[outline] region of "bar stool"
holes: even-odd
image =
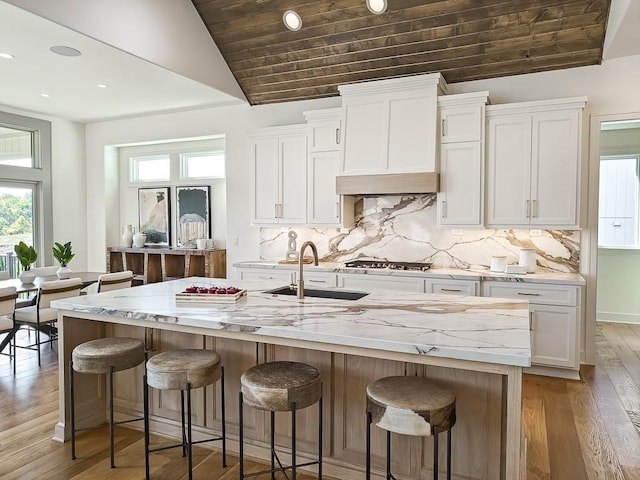
[[[216,441],[222,441],[222,465],[226,468],[226,425],[224,391],[224,372],[219,354],[210,350],[192,349],[162,352],[148,359],[146,374],[144,378],[144,400],[145,464],[146,480],[150,479],[149,453],[182,446],[183,456],[188,456],[188,478],[192,480],[192,446],[200,443]],[[148,386],[160,390],[181,390],[181,413],[182,443],[153,449],[149,449],[149,397]],[[215,383],[219,378],[221,383],[222,436],[196,441],[192,441],[191,396],[191,389],[202,387]],[[185,433],[185,391],[187,407],[187,427]]]
[[[76,430],[75,423],[75,409],[74,372],[90,374],[106,374],[107,378],[109,409],[109,416],[110,456],[111,468],[115,468],[114,441],[114,425],[136,421],[143,418],[137,418],[118,422],[114,422],[113,405],[113,373],[119,371],[130,369],[142,364],[145,360],[145,351],[143,342],[137,338],[117,337],[108,337],[89,341],[76,346],[72,352],[72,359],[69,363],[71,425],[72,459],[76,460],[76,451],[75,438],[76,432],[89,429]]]
[[[241,391],[239,395],[239,422],[240,480],[270,472],[273,480],[275,471],[281,471],[286,475],[286,470],[291,470],[292,480],[296,479],[296,468],[318,464],[318,479],[322,479],[322,384],[319,371],[313,366],[299,362],[277,361],[257,365],[244,372],[241,377]],[[271,469],[244,475],[243,402],[254,408],[270,412],[270,423]],[[296,411],[312,405],[319,402],[318,447],[318,460],[301,464],[296,464]],[[291,411],[291,455],[292,459],[290,467],[283,466],[275,450],[275,411]],[[276,460],[279,466],[275,467]]]
[[[396,480],[391,471],[391,432],[414,436],[434,436],[433,461],[433,479],[438,480],[438,437],[440,432],[447,431],[447,480],[451,480],[451,429],[456,422],[455,401],[455,394],[424,377],[408,376],[395,376],[378,379],[367,385],[366,480],[370,480],[371,426],[372,422],[380,428],[387,431],[386,446],[386,480]]]

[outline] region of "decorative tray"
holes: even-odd
[[[235,303],[247,296],[247,290],[234,287],[215,286],[201,287],[192,286],[186,289],[182,292],[175,294],[176,302],[187,303]]]

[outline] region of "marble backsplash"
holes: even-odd
[[[288,246],[288,230],[296,231],[298,249],[306,239],[313,241],[317,245],[319,257],[324,261],[341,262],[356,259],[374,259],[411,262],[431,262],[435,268],[466,268],[489,267],[493,255],[506,255],[508,264],[518,263],[520,248],[532,248],[536,250],[537,265],[552,271],[575,273],[579,272],[580,250],[580,231],[542,230],[540,235],[531,235],[531,230],[491,229],[467,229],[455,231],[450,228],[438,227],[436,219],[436,194],[365,197],[357,203],[356,226],[350,229],[322,228],[261,228],[261,239],[260,250],[261,260],[276,261],[285,259]]]

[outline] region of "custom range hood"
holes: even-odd
[[[435,193],[439,191],[439,173],[427,172],[425,173],[374,174],[368,175],[358,175],[336,176],[336,193],[342,195],[385,195]]]

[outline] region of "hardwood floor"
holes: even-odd
[[[523,385],[523,424],[528,441],[527,480],[593,480],[597,479],[640,480],[640,325],[600,323],[597,332],[597,366],[582,367],[580,382],[525,374]],[[51,440],[54,425],[57,420],[57,357],[47,346],[43,350],[43,366],[38,370],[35,352],[20,350],[18,354],[18,374],[14,379],[8,358],[0,356],[0,480],[55,479],[82,480],[104,479],[144,479],[144,457],[141,431],[117,427],[116,445],[118,469],[109,469],[107,429],[87,432],[78,437],[79,458],[73,462],[70,458],[70,445]],[[232,480],[238,477],[237,458],[229,454],[227,469],[222,469],[219,452],[194,447],[194,479]],[[152,455],[152,478],[159,480],[186,479],[186,462],[176,449]],[[246,467],[248,471],[259,471],[264,465],[252,463]],[[299,480],[311,480],[312,476],[300,476]],[[268,475],[255,478],[267,479]]]

